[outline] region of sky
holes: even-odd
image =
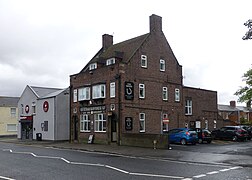
[[[114,44],[149,32],[149,16],[155,14],[162,17],[163,31],[179,63],[183,68],[183,82],[185,86],[218,91],[218,104],[228,104],[232,100],[238,100],[234,94],[240,87],[245,85],[242,79],[243,74],[252,67],[252,40],[241,40],[249,28],[243,25],[247,20],[252,19],[251,6],[252,8],[252,0],[246,0],[241,1],[233,0],[154,0],[137,1],[133,0],[122,1],[114,0],[95,0],[89,1],[74,0],[0,0],[0,96],[20,96],[27,85],[46,87],[65,88],[69,86],[70,75],[78,73],[91,59],[102,46],[102,34],[108,34],[113,35]]]

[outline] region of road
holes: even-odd
[[[199,179],[212,179],[224,180],[228,179],[252,180],[252,168],[244,166],[236,165],[235,162],[229,163],[228,162],[220,163],[197,162],[177,161],[168,159],[128,156],[105,153],[92,152],[75,150],[53,148],[49,147],[20,145],[16,144],[0,142],[0,179],[15,180],[29,180],[34,179],[38,180],[51,179],[59,179],[63,180],[76,179],[98,180],[102,179],[106,180],[117,179],[129,180],[138,179],[180,179],[184,180]],[[173,151],[188,152],[206,153],[210,156],[205,158],[215,158],[215,154],[228,153],[234,156],[238,153],[242,153],[246,155],[250,155],[252,140],[251,142],[224,144],[207,144],[192,146],[187,146],[173,145]]]

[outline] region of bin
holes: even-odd
[[[38,141],[42,141],[42,133],[36,133],[36,140]]]

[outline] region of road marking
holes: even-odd
[[[11,180],[16,180],[8,177],[0,176],[0,179]]]
[[[86,163],[76,162],[72,162],[66,159],[61,157],[47,156],[40,156],[35,154],[31,152],[22,152],[14,151],[10,149],[3,149],[3,151],[9,151],[10,153],[19,154],[26,154],[31,155],[36,158],[42,158],[57,159],[61,160],[66,163],[76,165],[94,166],[99,167],[103,167],[114,170],[115,171],[126,174],[137,176],[145,176],[152,177],[167,178],[180,179],[184,179],[184,177],[176,176],[172,176],[156,174],[149,174],[141,173],[129,172],[125,170],[114,167],[109,165],[103,164],[98,164]],[[6,179],[9,180],[15,180],[13,179]]]
[[[208,175],[216,174],[220,172],[218,171],[214,171],[206,173]]]
[[[193,176],[193,178],[198,178],[205,177],[207,175],[205,174],[199,174],[201,175]]]
[[[222,169],[218,171],[222,172],[225,172],[231,170],[229,169]]]

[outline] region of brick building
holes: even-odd
[[[106,34],[102,35],[102,47],[80,72],[70,76],[71,108],[71,140],[82,141],[86,141],[90,135],[94,135],[94,141],[98,143],[108,143],[115,142],[122,145],[152,146],[153,140],[157,140],[159,146],[164,147],[167,142],[167,135],[164,135],[166,131],[172,128],[201,125],[207,121],[207,128],[213,128],[217,118],[217,92],[187,87],[183,87],[182,67],[178,62],[162,30],[162,18],[156,15],[150,15],[150,33],[139,36],[113,45],[113,36]]]

